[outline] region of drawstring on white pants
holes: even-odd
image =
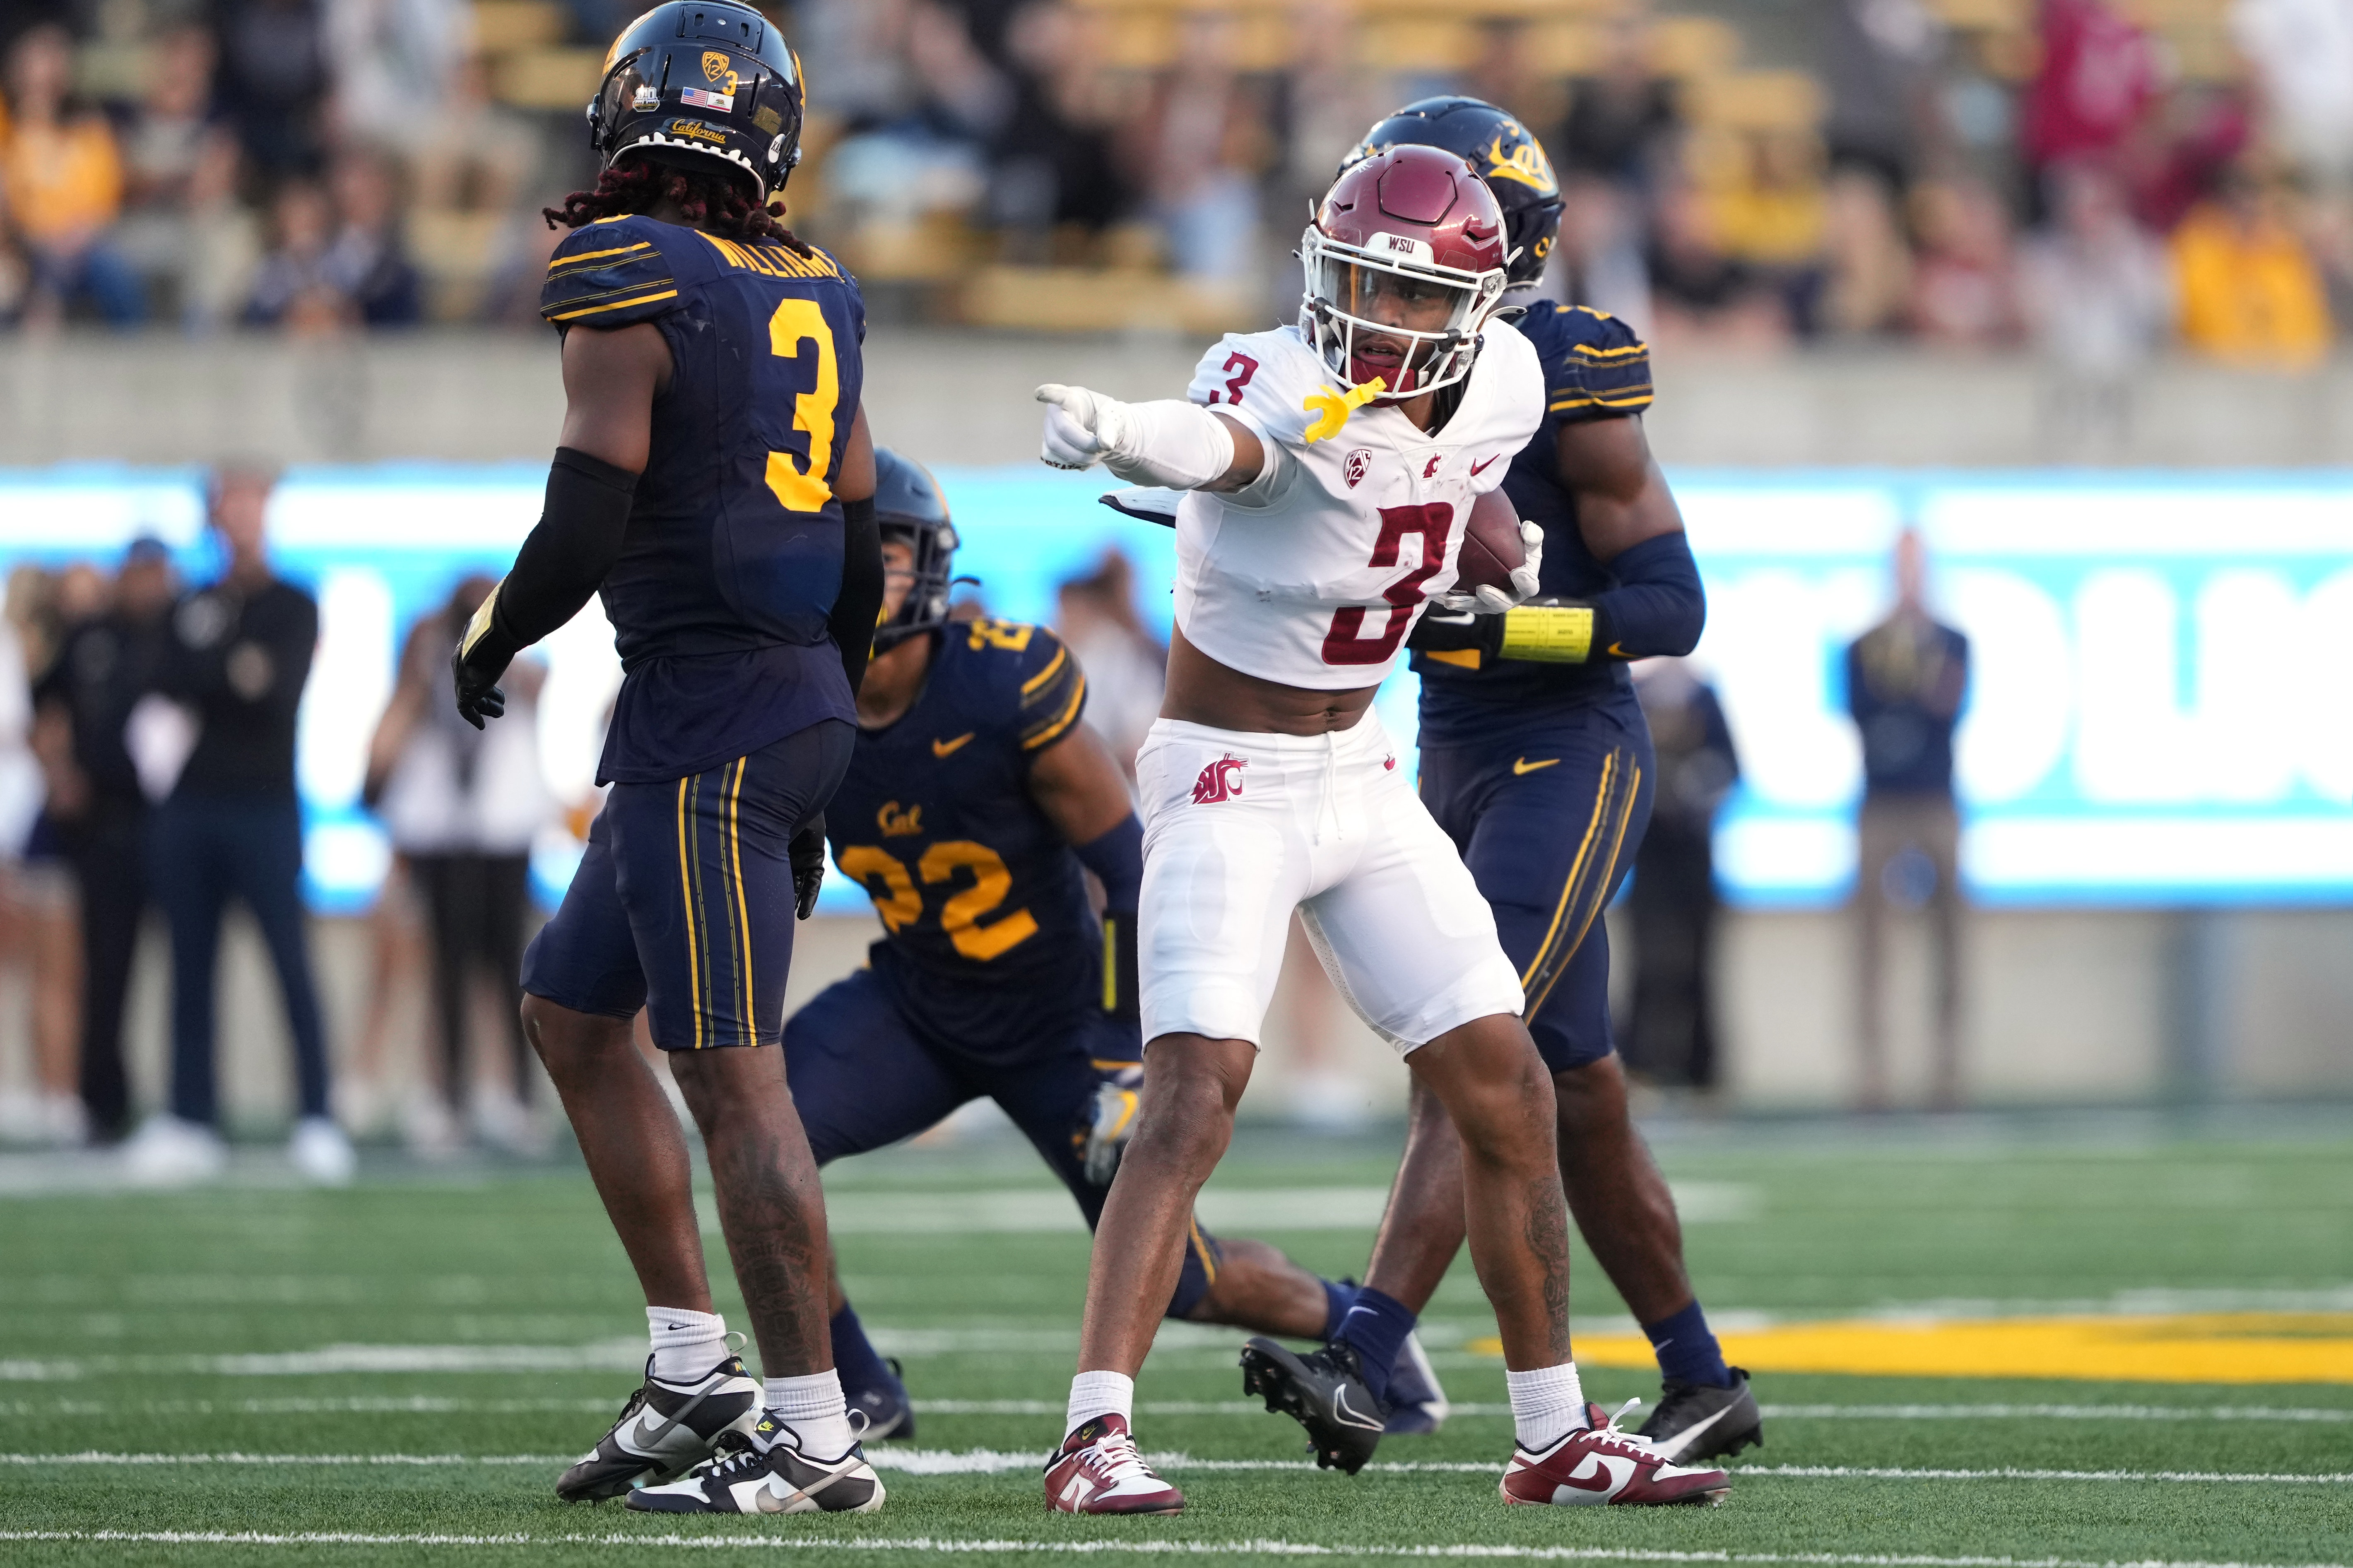
[[[1324,734],[1325,742],[1321,794],[1312,840],[1316,846],[1322,843],[1322,827],[1327,812],[1331,817],[1336,839],[1345,837],[1344,827],[1337,810],[1336,798],[1336,753],[1337,731],[1326,731]]]

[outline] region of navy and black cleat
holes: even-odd
[[[746,1426],[759,1416],[762,1386],[732,1354],[698,1380],[676,1384],[656,1378],[649,1357],[645,1381],[628,1399],[617,1419],[589,1453],[565,1471],[555,1485],[558,1497],[566,1501],[596,1500],[625,1494],[636,1487],[673,1478],[708,1457],[721,1434]]]
[[[1729,1387],[1672,1382],[1665,1384],[1660,1403],[1637,1434],[1670,1461],[1681,1465],[1731,1456],[1750,1446],[1762,1446],[1762,1416],[1749,1387],[1749,1375],[1743,1368],[1729,1368],[1736,1382]]]
[[[878,1511],[885,1501],[885,1489],[856,1442],[842,1456],[829,1460],[811,1458],[797,1447],[793,1434],[765,1415],[749,1432],[732,1429],[721,1435],[711,1456],[673,1484],[640,1488],[630,1494],[627,1506],[640,1511],[729,1514]]]
[[[916,1435],[916,1422],[911,1398],[904,1384],[902,1364],[895,1358],[885,1358],[886,1376],[882,1382],[854,1390],[844,1386],[848,1408],[865,1418],[863,1440],[913,1440]]]
[[[1451,1412],[1451,1405],[1419,1337],[1409,1332],[1391,1370],[1387,1391],[1386,1433],[1389,1436],[1434,1434],[1440,1429]]]
[[[1364,1381],[1356,1350],[1342,1341],[1301,1356],[1270,1338],[1249,1340],[1240,1354],[1244,1393],[1263,1397],[1268,1411],[1290,1415],[1306,1429],[1317,1465],[1354,1475],[1371,1458],[1383,1435],[1385,1421],[1381,1407]]]

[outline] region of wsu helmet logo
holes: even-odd
[[[1242,794],[1240,772],[1247,764],[1247,761],[1229,754],[1206,765],[1197,778],[1191,797],[1194,804],[1212,804],[1237,797]]]
[[[1372,456],[1368,449],[1357,448],[1348,453],[1344,465],[1344,472],[1346,484],[1352,489],[1357,486],[1368,471]]]

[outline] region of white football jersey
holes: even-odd
[[[1481,349],[1451,418],[1437,432],[1424,433],[1393,405],[1338,406],[1347,388],[1293,327],[1225,337],[1200,360],[1187,398],[1234,417],[1289,458],[1240,493],[1187,492],[1178,509],[1176,617],[1187,639],[1221,664],[1265,679],[1301,688],[1337,689],[1373,686],[1388,676],[1428,597],[1454,585],[1459,545],[1474,497],[1500,486],[1514,457],[1539,427],[1545,410],[1546,382],[1536,351],[1510,323],[1492,321],[1482,330]]]

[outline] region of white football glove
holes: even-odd
[[[1525,556],[1522,564],[1510,574],[1510,593],[1492,585],[1482,585],[1474,590],[1452,590],[1434,597],[1431,604],[1448,612],[1486,615],[1501,614],[1536,596],[1539,591],[1544,534],[1542,528],[1532,521],[1522,519],[1518,526]]]
[[[1050,405],[1041,448],[1042,460],[1060,468],[1084,469],[1099,460],[1116,477],[1136,485],[1188,489],[1209,484],[1228,472],[1235,459],[1235,441],[1226,425],[1208,408],[1177,399],[1128,405],[1085,388],[1050,384],[1036,388],[1036,398]]]
[[[1048,405],[1040,458],[1050,466],[1081,471],[1119,450],[1132,434],[1133,422],[1127,405],[1086,388],[1048,383],[1036,388],[1036,400]]]

